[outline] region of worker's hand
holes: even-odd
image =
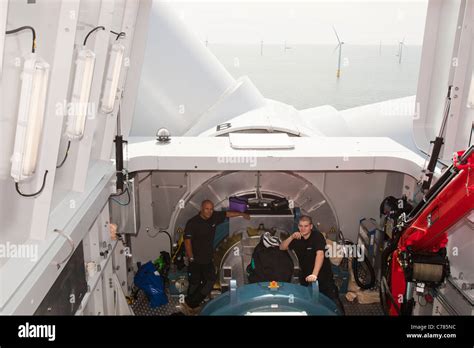
[[[294,232],[291,237],[293,238],[291,239],[301,239],[302,237],[301,233],[299,232]]]
[[[242,217],[247,220],[250,220],[250,215],[246,213],[242,213]]]
[[[305,279],[306,281],[307,282],[313,282],[317,281],[317,276],[313,274],[308,275]]]

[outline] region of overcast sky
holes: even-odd
[[[382,1],[355,1],[351,0],[337,1],[280,1],[261,0],[256,2],[247,0],[233,1],[228,0],[202,1],[180,1],[172,0],[170,5],[201,40],[209,39],[209,43],[250,43],[259,44],[261,39],[266,43],[281,43],[285,40],[292,44],[338,44],[332,26],[336,28],[341,40],[349,44],[378,45],[381,40],[383,45],[395,45],[404,38],[407,45],[421,45],[423,37],[428,1]]]

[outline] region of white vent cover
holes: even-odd
[[[235,149],[294,149],[294,145],[290,137],[286,133],[266,134],[259,134],[251,133],[253,134],[239,133],[229,133],[229,139],[231,147]]]

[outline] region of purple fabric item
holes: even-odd
[[[229,200],[229,211],[245,212],[247,209],[247,199],[236,197],[230,197]]]

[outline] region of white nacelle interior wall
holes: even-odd
[[[469,145],[474,112],[472,102],[469,98],[469,90],[473,88],[472,83],[472,50],[473,34],[472,27],[474,13],[472,1],[454,0],[450,1],[438,0],[429,0],[421,61],[416,98],[417,117],[413,118],[414,134],[414,139],[418,147],[429,154],[430,148],[430,142],[439,134],[444,114],[448,86],[452,85],[450,110],[445,131],[443,135],[445,139],[440,158],[450,162],[453,152],[466,149]]]
[[[35,208],[35,200],[22,198],[16,193],[13,180],[10,175],[11,165],[10,159],[13,153],[19,103],[21,83],[20,77],[23,66],[25,56],[31,53],[32,39],[31,31],[25,31],[18,34],[5,36],[5,44],[3,50],[3,65],[1,85],[0,124],[0,195],[2,199],[0,203],[0,220],[2,224],[0,240],[15,243],[23,243],[28,240],[30,229],[32,229],[32,213]],[[26,1],[9,1],[6,30],[10,30],[27,24],[33,26],[37,33],[37,44],[36,53],[51,65],[53,61],[56,42],[56,35],[61,4],[58,2],[48,1],[39,6],[28,5]],[[35,191],[38,186],[34,184],[42,182],[42,173],[38,169],[34,179],[21,186],[24,191]],[[40,159],[46,155],[44,145],[39,154]],[[34,228],[44,228],[44,226],[34,226]]]
[[[448,230],[449,241],[447,248],[450,260],[451,274],[460,287],[464,284],[474,284],[474,270],[472,266],[474,263],[474,237],[474,211],[471,211],[468,215],[459,221],[458,223]],[[470,289],[469,293],[472,300],[474,303],[474,289]]]
[[[121,302],[118,298],[129,294],[131,289],[132,284],[128,282],[127,265],[125,247],[122,241],[118,241],[111,238],[109,227],[110,221],[109,204],[106,204],[84,238],[83,240],[84,256],[84,261],[86,265],[86,278],[88,287],[88,291],[81,303],[76,315],[106,315],[127,314],[128,306],[120,307]],[[94,262],[96,266],[94,274],[87,273],[87,264]],[[113,281],[116,277],[117,282]]]
[[[37,247],[39,260],[35,262],[21,259],[0,258],[0,279],[6,277],[10,282],[3,282],[0,291],[0,313],[32,314],[61,271],[51,264],[51,260],[62,260],[69,254],[68,240],[54,231],[59,230],[73,239],[76,247],[88,232],[87,222],[98,217],[97,205],[102,205],[110,194],[115,191],[113,183],[115,167],[112,161],[119,103],[123,90],[127,87],[122,104],[127,105],[127,110],[133,109],[136,92],[127,79],[129,69],[136,75],[140,73],[143,50],[135,41],[142,42],[146,37],[149,2],[134,0],[87,0],[15,1],[11,0],[1,6],[7,12],[0,15],[1,26],[7,31],[26,25],[34,27],[36,34],[36,54],[50,64],[50,69],[45,111],[36,170],[32,177],[19,185],[24,193],[38,192],[43,180],[43,173],[48,170],[46,185],[40,195],[30,198],[20,196],[15,190],[14,182],[10,174],[17,122],[21,82],[20,77],[25,57],[31,53],[32,39],[31,31],[26,30],[16,34],[1,36],[0,125],[0,242]],[[67,139],[64,135],[66,121],[67,107],[71,97],[77,52],[82,46],[86,34],[93,28],[102,25],[107,30],[98,30],[89,37],[86,47],[95,52],[96,58],[89,102],[92,112],[87,119],[84,137],[79,141],[73,141],[64,167],[56,168],[64,157],[67,146]],[[110,46],[118,41],[126,47],[118,85],[114,110],[108,114],[100,113],[100,106],[107,72]],[[134,113],[121,112],[121,120],[126,124],[130,124]],[[126,32],[125,37],[116,41],[116,36],[109,31]],[[108,207],[103,213],[108,218]],[[131,76],[131,82],[139,77]],[[141,28],[136,32],[137,23]]]

